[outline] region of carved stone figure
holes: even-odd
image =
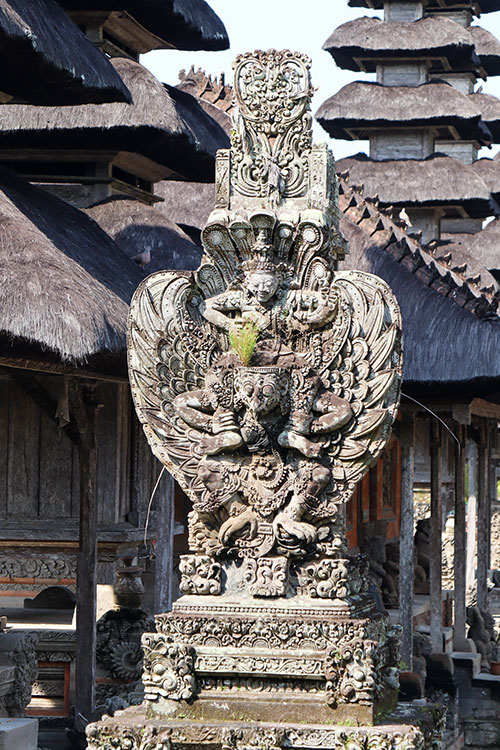
[[[364,727],[394,708],[397,697],[397,632],[369,597],[366,560],[346,554],[345,506],[360,479],[384,449],[398,407],[401,370],[399,306],[387,285],[370,273],[337,270],[347,248],[338,231],[337,181],[329,149],[311,144],[309,60],[304,54],[272,51],[240,55],[235,62],[236,117],[231,149],[218,153],[216,169],[216,205],[202,234],[204,256],[196,274],[160,272],[143,281],[131,304],[129,336],[129,374],[136,409],[154,453],[177,480],[194,505],[189,517],[189,554],[180,560],[181,594],[171,612],[155,616],[157,632],[143,636],[145,707],[127,710],[121,719],[87,731],[92,750],[106,748],[109,737],[132,748],[193,747],[220,750],[354,748],[425,750],[423,733],[411,726]],[[147,744],[137,738],[158,732]],[[335,721],[355,728],[330,727]]]

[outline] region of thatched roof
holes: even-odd
[[[462,206],[472,216],[480,218],[489,216],[498,212],[499,208],[490,196],[490,192],[485,184],[470,167],[453,158],[437,154],[422,160],[398,160],[374,161],[362,153],[339,160],[336,165],[341,172],[348,171],[351,184],[363,185],[365,195],[369,197],[379,196],[381,204],[388,206]]]
[[[500,162],[493,160],[495,159],[483,158],[474,162],[471,166],[472,170],[480,177],[487,186],[494,199],[498,202],[500,199]]]
[[[339,67],[357,71],[362,70],[374,72],[377,64],[381,59],[423,57],[446,58],[452,67],[470,66],[473,62],[474,43],[468,31],[449,18],[429,17],[413,22],[391,22],[390,27],[381,19],[370,17],[361,17],[343,24],[334,31],[322,47],[330,53]]]
[[[207,74],[201,69],[195,70],[193,65],[187,74],[184,69],[179,72],[180,83],[176,87],[197,99],[202,107],[225,131],[229,136],[232,128],[232,121],[230,113],[234,107],[234,101],[231,87],[225,84],[223,73],[220,80]]]
[[[487,142],[491,140],[487,129],[481,121],[481,112],[468,97],[447,83],[441,82],[425,83],[417,87],[397,86],[384,86],[378,83],[355,81],[345,86],[321,105],[315,116],[331,137],[345,139],[367,138],[366,131],[394,126],[400,127],[441,127],[452,126],[463,139],[476,139]]]
[[[184,179],[213,180],[215,154],[217,149],[229,145],[228,137],[219,125],[207,115],[193,97],[173,87],[163,85],[145,68],[137,62],[123,58],[114,58],[111,62],[125,82],[133,97],[132,104],[123,103],[58,107],[42,107],[30,105],[3,105],[0,110],[0,148],[42,148],[93,149],[136,152],[165,167],[165,176],[171,170]]]
[[[62,360],[80,362],[105,351],[118,352],[125,348],[126,321],[131,297],[144,274],[91,219],[82,212],[6,170],[0,170],[0,333],[49,351]]]
[[[229,48],[229,41],[224,24],[205,0],[59,0],[60,4],[69,11],[125,11],[133,17],[145,28],[166,42],[165,46],[183,50],[223,50]]]
[[[471,25],[467,30],[472,37],[475,46],[475,50],[487,75],[500,75],[500,41],[491,33],[482,27]]]
[[[208,183],[183,182],[166,180],[155,184],[155,194],[164,199],[155,207],[171,220],[184,229],[195,229],[199,231],[204,227],[215,204],[215,185]]]
[[[500,99],[490,94],[481,93],[468,94],[468,98],[476,108],[481,111],[482,119],[484,123],[488,128],[491,134],[493,143],[500,143]]]
[[[481,265],[487,268],[498,281],[500,278],[500,220],[495,220],[488,223],[481,231],[471,235],[461,236],[460,240],[470,254],[474,256]]]
[[[103,53],[95,47],[72,21],[55,0],[0,0],[0,90],[10,96],[33,103],[57,105],[75,103],[121,101],[130,101],[130,95],[120,77]]]
[[[138,255],[143,254],[138,260],[143,266],[146,273],[167,269],[194,270],[198,268],[202,256],[201,248],[197,245],[172,221],[156,206],[149,206],[126,196],[114,196],[91,206],[85,211],[116,243],[129,258],[137,258]]]
[[[341,185],[340,207],[342,211],[341,230],[349,242],[350,251],[341,267],[356,268],[378,274],[388,282],[397,296],[402,310],[404,339],[404,390],[417,389],[421,394],[427,385],[434,384],[434,390],[429,389],[429,395],[436,395],[440,386],[447,389],[440,392],[450,399],[449,385],[453,384],[465,394],[477,396],[492,386],[498,390],[496,382],[500,375],[500,319],[497,314],[498,294],[492,290],[479,291],[473,282],[460,279],[460,275],[445,267],[414,239],[410,238],[374,205],[343,181]],[[474,356],[471,356],[471,342],[474,342]]]
[[[500,0],[428,0],[427,9],[447,8],[452,9],[458,6],[461,8],[468,7],[475,13],[488,13],[500,10]],[[384,3],[388,0],[348,0],[348,5],[352,7],[372,8],[380,10],[384,8]],[[393,1],[398,2],[398,0]]]

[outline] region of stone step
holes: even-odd
[[[26,719],[4,718],[0,720],[0,750],[37,750],[38,728],[38,723],[36,719]]]

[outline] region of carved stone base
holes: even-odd
[[[279,750],[285,749],[298,750],[428,750],[441,748],[440,738],[435,732],[431,712],[421,708],[418,714],[410,709],[407,713],[408,723],[392,722],[383,726],[329,726],[313,724],[303,720],[299,723],[289,722],[280,724],[276,721],[260,723],[251,723],[224,721],[212,722],[194,722],[186,720],[166,720],[148,719],[145,707],[135,707],[115,713],[115,717],[87,726],[88,750]]]

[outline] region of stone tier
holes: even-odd
[[[108,718],[98,724],[92,724],[87,728],[88,750],[189,750],[275,750],[287,748],[298,750],[427,750],[441,747],[442,728],[435,718],[435,706],[413,708],[407,703],[405,709],[390,717],[389,723],[379,726],[325,726],[304,720],[305,712],[300,722],[278,722],[249,723],[225,721],[195,722],[188,720],[160,720],[150,718],[144,706],[117,712],[113,718]]]

